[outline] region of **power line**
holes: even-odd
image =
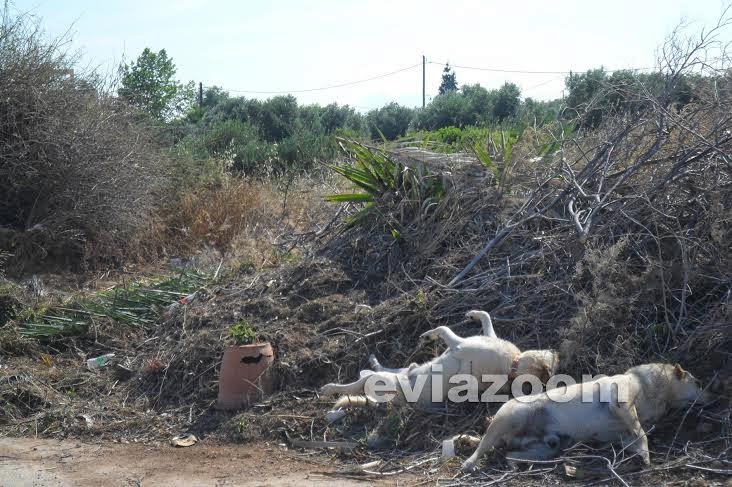
[[[300,93],[321,91],[355,85],[391,76],[417,67],[422,65],[422,62],[414,65],[380,75],[365,79],[317,88],[312,88],[295,90],[277,91],[238,90],[231,89],[226,91],[241,93],[262,94],[277,94]]]
[[[227,91],[237,93],[269,95],[275,95],[295,93],[304,93],[322,91],[340,88],[364,83],[392,76],[424,65],[424,63],[419,63],[390,72],[364,79],[321,87],[292,90],[269,91],[255,90],[225,89]],[[490,72],[520,74],[543,74],[568,75],[572,71],[547,71],[517,70],[498,68],[480,67],[451,64],[449,65],[454,68]],[[427,61],[427,63],[436,65],[445,66],[449,64],[432,61]],[[625,68],[630,70],[639,71],[649,70],[654,68]],[[554,80],[551,80],[533,87],[526,89],[532,89]],[[607,72],[613,72],[621,70],[604,70]]]
[[[509,73],[532,74],[568,74],[568,72],[560,71],[536,71],[516,70],[512,70],[497,68],[472,67],[468,66],[457,65],[448,63],[444,63],[429,61],[428,63],[442,66],[446,66],[448,65],[454,68],[494,72]]]
[[[555,82],[563,79],[563,77],[555,77],[524,89],[522,90],[525,92],[535,89],[553,82]]]
[[[475,67],[430,61],[427,63],[443,66],[450,66],[456,68],[483,71],[504,73],[525,74],[557,74],[566,75],[572,72],[579,73],[582,71],[543,71],[521,70],[516,70],[496,68]],[[653,69],[654,68],[624,68],[626,69],[604,70],[607,72],[612,72],[626,70],[641,71]]]

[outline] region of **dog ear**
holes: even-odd
[[[541,382],[545,384],[549,381],[551,372],[550,368],[545,364],[543,365],[542,366],[542,371],[539,377]]]
[[[684,377],[685,371],[678,363],[674,365],[674,373],[677,379],[681,380]]]

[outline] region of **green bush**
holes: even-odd
[[[335,194],[324,196],[327,201],[338,203],[365,203],[364,208],[348,219],[345,225],[346,229],[365,223],[378,213],[376,209],[378,204],[389,204],[401,200],[402,208],[400,225],[413,217],[415,213],[426,214],[425,209],[442,200],[445,193],[445,185],[442,176],[430,173],[421,163],[410,167],[392,159],[385,150],[373,150],[355,141],[340,139],[353,159],[353,165],[328,166],[364,192]],[[401,239],[399,230],[393,227],[394,222],[390,222],[392,236],[396,239]]]
[[[414,110],[392,102],[384,107],[370,111],[366,117],[366,121],[371,139],[376,140],[380,140],[382,135],[388,140],[394,140],[401,136],[405,135],[414,116]]]
[[[451,126],[442,128],[436,131],[435,135],[437,140],[443,143],[450,145],[456,144],[462,142],[463,135],[463,131],[456,127]]]

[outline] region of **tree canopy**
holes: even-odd
[[[447,93],[452,92],[458,91],[458,85],[454,71],[450,68],[449,63],[444,67],[443,71],[441,84],[438,90],[439,94],[442,95]]]
[[[521,92],[518,86],[507,81],[498,91],[493,111],[495,118],[500,122],[510,118],[514,118],[518,113],[521,103]]]
[[[164,48],[156,53],[146,47],[135,62],[120,65],[121,76],[121,86],[118,91],[119,96],[123,98],[129,103],[159,120],[167,120],[184,111],[190,106],[193,98],[193,83],[183,86],[175,79],[176,67]]]

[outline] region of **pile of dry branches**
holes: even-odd
[[[608,116],[598,130],[552,130],[558,150],[538,161],[516,160],[498,190],[489,188],[490,174],[476,184],[458,181],[436,210],[404,222],[396,208],[378,207],[380,217],[335,239],[330,250],[359,279],[380,282],[382,299],[401,291],[424,295],[425,321],[454,323],[469,308],[490,310],[501,335],[527,347],[559,347],[565,372],[614,372],[649,360],[679,360],[706,376],[727,365],[731,334],[732,255],[729,246],[732,236],[732,86],[727,55],[718,36],[730,22],[724,20],[712,30],[685,41],[677,32],[663,45],[658,69],[666,83],[661,89],[644,86],[639,79],[635,86],[623,86],[625,99],[642,99],[641,109]],[[681,108],[669,104],[677,83],[692,73],[703,75],[693,89],[692,101]],[[395,228],[401,237],[395,240],[388,229]]]
[[[85,74],[74,71],[76,60],[68,54],[68,39],[47,40],[36,19],[28,15],[13,16],[6,8],[0,28],[0,250],[12,252],[7,270],[31,272],[56,266],[81,268],[85,263],[106,259],[110,263],[123,256],[126,240],[132,232],[145,223],[149,213],[160,201],[168,181],[166,159],[151,137],[151,131],[127,108],[114,100],[105,81],[93,73]]]

